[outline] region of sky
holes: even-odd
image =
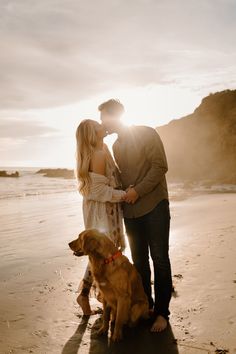
[[[100,103],[110,98],[119,98],[126,108],[124,119],[124,124],[143,124],[156,127],[193,112],[200,103],[202,98],[212,92],[236,88],[236,0],[101,0],[97,1],[67,0],[0,0],[0,166],[75,167],[75,130],[81,120],[86,118],[99,119],[97,107]],[[110,144],[116,138],[112,136],[106,140]]]

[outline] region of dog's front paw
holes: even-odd
[[[100,336],[103,335],[107,335],[108,333],[108,327],[104,326],[103,326],[95,333],[98,333],[96,334]]]

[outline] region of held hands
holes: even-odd
[[[139,197],[138,192],[137,194],[136,190],[131,186],[126,189],[126,194],[123,198],[124,201],[130,204],[134,204],[137,200]]]

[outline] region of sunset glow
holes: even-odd
[[[27,1],[2,2],[0,15],[4,18],[0,33],[1,41],[1,51],[0,64],[2,75],[0,97],[0,157],[2,166],[74,166],[74,138],[75,130],[80,121],[85,118],[99,119],[97,107],[100,103],[111,98],[119,98],[125,107],[124,124],[148,125],[153,127],[160,126],[191,113],[209,93],[227,89],[234,89],[236,84],[235,24],[234,18],[235,4],[231,1],[219,1],[214,5],[208,0],[198,3],[184,0],[181,7],[171,1],[150,1],[148,7],[144,1],[138,1],[135,7],[130,3],[102,2],[99,6],[75,1],[65,2],[56,10],[54,1],[49,0],[29,8]],[[98,18],[103,18],[106,11],[106,21],[98,21]]]

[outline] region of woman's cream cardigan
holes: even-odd
[[[125,192],[121,190],[115,189],[116,185],[115,180],[116,179],[112,180],[105,176],[93,172],[89,172],[90,182],[90,187],[88,195],[85,197],[83,197],[83,208],[84,224],[86,229],[95,228],[104,233],[113,241],[112,231],[110,226],[109,217],[107,210],[107,203],[119,203],[125,194]],[[120,210],[120,214],[119,216],[122,223],[122,218],[121,207]],[[121,239],[121,243],[125,242]]]

